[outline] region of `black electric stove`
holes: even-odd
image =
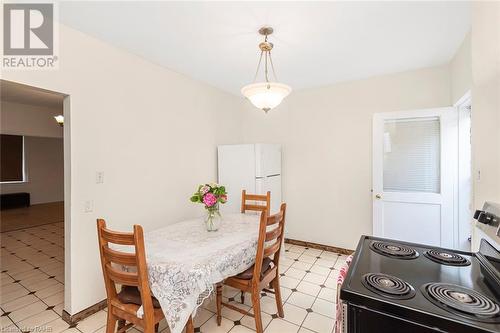
[[[472,333],[477,332],[500,332],[500,253],[483,239],[479,253],[471,253],[367,236],[362,236],[345,280],[341,288],[340,298],[343,302],[346,319],[345,328],[348,333],[383,332],[399,333],[428,332]]]

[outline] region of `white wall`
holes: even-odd
[[[462,97],[472,88],[472,79],[471,40],[471,34],[469,31],[450,63],[451,85],[451,100],[454,105],[457,101]]]
[[[1,184],[1,193],[5,193],[26,192],[30,193],[31,204],[36,204],[61,201],[64,201],[64,191],[63,142],[62,138],[53,138],[25,136],[24,141],[25,150],[26,182],[22,183]]]
[[[66,174],[71,177],[71,188],[66,198],[71,205],[71,217],[66,226],[66,261],[65,310],[73,314],[102,300],[105,296],[98,253],[96,230],[96,217],[106,218],[109,226],[116,229],[130,229],[135,222],[149,230],[201,213],[201,209],[188,201],[197,183],[216,180],[216,145],[220,143],[240,143],[240,113],[241,99],[139,58],[65,26],[60,26],[60,68],[54,71],[36,71],[2,72],[3,79],[13,81],[70,95],[70,114],[65,114],[65,142],[71,146],[71,168]],[[83,209],[86,200],[94,200],[94,213],[84,213]],[[105,172],[104,184],[95,184],[95,171]]]
[[[57,137],[62,138],[63,134],[63,130],[57,123],[53,117],[63,113],[62,106],[61,104],[61,108],[49,108],[32,105],[1,101],[0,106],[0,114],[1,118],[0,127],[0,132],[3,134],[26,135],[30,136],[49,137]]]
[[[492,2],[478,1],[472,3],[472,26],[471,39],[472,61],[472,148],[474,191],[474,208],[481,208],[485,200],[500,202],[500,2]]]
[[[450,106],[450,76],[449,65],[439,67],[431,68],[378,77],[308,90],[294,92],[277,108],[266,114],[247,103],[245,109],[245,141],[250,142],[261,142],[282,143],[284,147],[283,196],[288,205],[286,234],[291,238],[354,249],[361,234],[372,234],[372,208],[371,180],[372,114],[381,112]]]

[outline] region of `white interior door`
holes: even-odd
[[[458,139],[456,110],[451,108],[444,108],[375,114],[373,121],[373,234],[376,236],[451,248],[455,247],[458,232],[454,207],[454,184],[457,177],[457,149]]]

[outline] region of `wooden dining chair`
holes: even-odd
[[[284,229],[286,209],[286,204],[283,203],[278,213],[269,217],[266,210],[261,212],[259,234],[255,264],[244,272],[229,278],[217,285],[216,290],[217,312],[217,323],[220,327],[222,317],[221,316],[222,305],[246,315],[254,317],[256,326],[257,333],[263,333],[260,303],[260,294],[262,290],[275,294],[275,298],[279,317],[283,318],[284,314],[279,279],[279,264],[282,241],[284,233]],[[253,314],[240,308],[228,303],[222,302],[222,288],[223,284],[251,294],[253,309]],[[274,289],[269,291],[268,287]]]
[[[107,229],[104,219],[97,219],[97,227],[100,253],[102,268],[107,295],[107,322],[106,333],[114,333],[117,321],[118,325],[117,333],[121,333],[135,325],[142,327],[145,333],[157,332],[159,323],[164,317],[159,301],[153,296],[149,286],[144,243],[143,230],[140,225],[134,225],[132,233],[114,231]],[[123,252],[110,248],[109,243],[119,245],[134,246],[134,252]],[[186,326],[186,332],[195,332],[191,316]],[[140,319],[136,313],[142,304],[143,308],[143,315]],[[121,291],[117,293],[117,285],[121,285]]]
[[[267,191],[266,195],[250,194],[246,194],[246,190],[242,190],[241,214],[247,211],[267,211],[268,215],[270,212],[270,203],[271,195],[270,191]],[[265,204],[257,204],[262,201]]]

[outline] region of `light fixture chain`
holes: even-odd
[[[278,82],[279,81],[276,74],[272,59],[271,55],[271,51],[269,51],[269,58],[270,62],[273,75],[276,82]]]
[[[266,82],[269,82],[268,73],[268,53],[270,52],[266,51],[265,58],[265,76]]]
[[[261,51],[259,60],[257,68],[253,81],[255,83],[257,78],[261,63],[262,59],[262,58],[264,51]]]

